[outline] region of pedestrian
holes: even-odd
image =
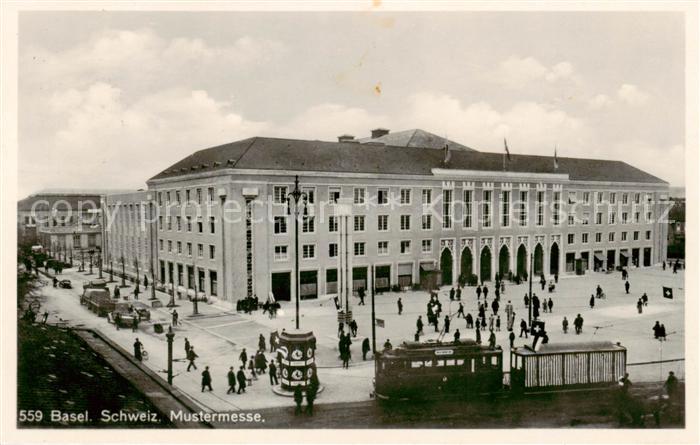
[[[278,382],[277,371],[277,367],[274,360],[271,360],[270,363],[269,368],[269,372],[270,384],[272,385],[276,385],[280,382]]]
[[[648,297],[645,291],[642,296],[641,298],[644,306],[647,306],[648,304]]]
[[[665,325],[663,324],[661,324],[659,331],[659,335],[661,340],[664,341],[666,341],[666,332]]]
[[[367,360],[366,359],[367,354],[370,350],[370,343],[368,338],[365,338],[362,343],[362,351],[363,361]]]
[[[244,366],[240,366],[240,367],[237,373],[238,387],[237,395],[238,394],[242,392],[246,392],[246,385],[247,387],[246,376],[244,370]]]
[[[139,321],[139,317],[138,314],[134,313],[133,317],[132,328],[132,332],[136,332],[138,328]]]
[[[448,315],[446,315],[444,319],[444,331],[445,333],[449,333],[450,323],[450,319]]]
[[[494,300],[491,305],[492,309],[494,314],[497,314],[499,310],[500,306],[498,302],[498,300]]]
[[[248,362],[248,369],[251,375],[253,380],[257,380],[257,375],[255,369],[255,365],[253,359],[251,358]]]
[[[52,281],[53,283],[53,287],[56,288],[58,283],[58,279],[55,277],[54,276]]]
[[[569,323],[566,317],[567,316],[565,316],[562,322],[562,328],[564,333],[566,334],[568,330],[568,325]]]
[[[229,387],[227,391],[227,394],[235,393],[236,389],[235,387],[236,385],[236,376],[233,367],[229,367],[231,368],[227,374],[227,379]]]
[[[664,384],[664,388],[665,388],[668,396],[672,399],[677,395],[678,391],[677,392],[678,386],[678,380],[675,376],[674,371],[669,371],[668,377]]]
[[[654,333],[654,337],[655,339],[659,339],[660,337],[660,325],[658,320],[657,320],[652,328]]]
[[[189,341],[188,338],[185,338],[185,342],[184,347],[186,355],[186,357],[189,355],[189,351],[191,346]]]
[[[46,325],[47,321],[49,315],[48,311],[46,311],[43,313],[42,320],[42,324]]]
[[[629,281],[626,281],[625,284],[625,290],[626,294],[629,294],[630,286],[630,285]]]
[[[191,368],[197,369],[195,362],[195,359],[199,356],[194,352],[194,347],[190,347],[189,352],[188,350],[187,358],[189,362],[187,369],[187,372],[189,372]]]
[[[550,297],[547,303],[548,307],[548,312],[551,313],[552,313],[553,305],[554,305],[552,297],[551,299]]]
[[[478,328],[478,319],[477,321],[476,338],[476,342],[477,344],[481,344],[481,332]]]
[[[179,316],[179,315],[175,309],[173,309],[172,316],[172,325],[174,326],[178,326]]]
[[[490,315],[489,320],[489,330],[493,331],[494,327],[494,323],[495,319],[494,320],[494,315]]]
[[[501,294],[505,294],[505,282],[503,281],[501,281]]]
[[[524,333],[526,340],[528,337],[527,326],[527,322],[523,319],[521,319],[520,326],[520,333],[519,337],[522,337]]]
[[[353,318],[350,323],[350,329],[353,337],[357,337],[358,327],[357,323]]]
[[[529,307],[530,303],[530,300],[528,294],[525,294],[524,299],[524,303],[525,307]]]
[[[596,297],[601,298],[602,298],[603,293],[602,289],[600,285],[597,285],[596,290]]]
[[[583,316],[582,318],[580,314],[577,314],[577,316],[574,321],[575,329],[577,335],[581,334],[584,321]]]
[[[402,300],[400,296],[397,301],[398,311],[398,315],[400,315],[402,314],[403,306]]]
[[[591,295],[590,299],[589,300],[589,304],[591,309],[593,309],[595,305],[595,300],[594,295]]]
[[[213,391],[211,384],[211,377],[208,366],[204,366],[206,367],[202,373],[201,387],[202,386],[201,392],[204,392],[205,388],[209,388],[209,391]]]
[[[273,353],[276,349],[277,333],[276,331],[272,331],[269,336],[270,352]]]
[[[547,313],[548,308],[547,303],[547,298],[544,298],[542,305],[543,309],[543,313]]]
[[[262,333],[259,336],[258,346],[258,350],[263,352],[266,351],[266,342],[264,337]]]
[[[546,281],[544,277],[544,275],[541,275],[540,283],[541,287],[541,290],[544,291],[546,283]]]
[[[558,273],[555,273],[554,277],[556,285],[557,283],[558,285],[558,277],[559,279]]]
[[[489,340],[489,349],[494,350],[496,349],[496,336],[493,330],[490,331]]]
[[[338,337],[341,338],[343,337],[344,333],[344,324],[343,322],[339,322],[338,331]]]
[[[115,299],[121,298],[120,297],[120,288],[117,286],[115,286],[114,291],[114,295]]]
[[[514,348],[514,344],[515,336],[514,332],[511,330],[509,334],[510,346],[511,350],[512,349]]]
[[[387,351],[392,349],[393,347],[389,339],[387,339],[383,346],[384,350]]]
[[[142,344],[138,338],[136,338],[135,342],[133,345],[135,358],[139,361],[142,361],[142,349],[143,345]]]
[[[460,301],[457,313],[457,318],[462,317],[464,317],[464,307]]]
[[[307,404],[306,411],[308,415],[313,415],[313,406],[318,390],[318,384],[312,377],[311,381],[306,390],[306,396]]]
[[[365,305],[364,299],[365,297],[365,289],[362,287],[360,287],[357,292],[360,299],[359,305]]]
[[[297,415],[301,414],[302,410],[303,395],[302,391],[301,386],[297,385],[294,390],[294,400],[296,408],[295,409],[295,415]]]
[[[637,306],[638,313],[641,314],[643,313],[643,303],[641,299],[642,298],[638,299]]]
[[[241,354],[240,352],[239,358],[241,361],[243,366],[245,366],[247,362],[248,358],[247,353],[245,348],[243,348]]]
[[[466,328],[468,329],[472,329],[473,327],[473,319],[471,313],[467,313],[466,318],[465,316],[466,324]]]
[[[417,331],[418,335],[423,334],[423,322],[421,317],[419,314],[419,316],[416,323]]]
[[[148,278],[144,273],[143,285],[144,283],[144,288],[147,288],[149,283]]]
[[[456,329],[454,335],[454,342],[457,343],[459,342],[461,335],[459,329]]]
[[[476,291],[477,297],[477,301],[479,301],[481,296],[482,290],[480,285],[477,285]]]
[[[496,318],[496,331],[499,331],[500,333],[501,324],[501,320],[500,315],[497,315]]]
[[[461,287],[458,287],[456,291],[456,299],[457,301],[461,301]]]
[[[487,298],[488,292],[488,288],[485,284],[483,287],[483,294],[485,299]]]
[[[495,290],[495,301],[498,301],[500,298],[500,286],[497,284],[496,283]]]
[[[452,287],[449,292],[449,297],[450,301],[454,301],[455,299],[455,291],[454,287]]]

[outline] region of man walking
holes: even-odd
[[[247,392],[245,391],[246,385],[246,378],[243,365],[241,366],[237,372],[238,388],[237,394],[240,394],[242,392]]]
[[[358,289],[358,295],[360,299],[360,301],[358,305],[365,305],[364,299],[365,297],[365,289],[362,287]]]
[[[400,315],[402,314],[403,306],[402,300],[400,296],[397,301],[398,311],[398,315]]]
[[[275,366],[275,361],[272,359],[270,362],[269,368],[269,372],[270,384],[273,386],[278,384],[277,369],[276,364]]]
[[[417,331],[417,332],[419,335],[423,334],[423,325],[422,316],[419,315],[419,316],[416,323]]]
[[[202,378],[201,385],[202,387],[201,392],[204,392],[205,388],[208,388],[209,391],[213,391],[211,384],[211,377],[208,366],[205,366],[205,369],[202,373]]]
[[[457,343],[459,342],[461,335],[459,329],[456,329],[454,335],[454,342]]]
[[[308,415],[313,415],[313,406],[318,390],[318,384],[316,379],[312,378],[311,381],[306,390],[306,396],[307,404],[306,411]]]
[[[142,344],[138,338],[136,338],[136,340],[133,346],[134,348],[134,354],[135,358],[139,361],[142,361]]]
[[[366,359],[367,354],[370,350],[370,343],[368,338],[365,338],[362,343],[362,351],[363,361],[367,360]]]
[[[593,309],[595,305],[595,300],[594,295],[591,295],[589,301],[589,305],[591,309]]]
[[[457,301],[461,301],[461,287],[458,287],[456,291],[456,299]]]
[[[630,286],[630,285],[629,281],[626,281],[625,284],[625,290],[626,294],[629,294]]]
[[[248,358],[247,353],[245,348],[243,348],[241,354],[240,353],[239,358],[241,361],[243,366],[245,366],[247,362]]]
[[[566,334],[568,330],[568,325],[569,323],[566,317],[567,316],[565,316],[562,322],[562,324],[563,332]]]
[[[524,334],[526,339],[528,338],[527,326],[527,322],[523,319],[521,319],[520,326],[520,333],[519,337],[523,337],[523,333]]]
[[[483,287],[483,294],[485,299],[487,299],[488,292],[488,288],[485,284]]]
[[[172,316],[172,325],[174,326],[178,326],[179,315],[175,309],[173,309]]]
[[[185,338],[184,349],[185,349],[186,357],[188,357],[191,346],[189,341],[188,338]]]
[[[236,389],[235,387],[236,385],[236,376],[233,367],[229,367],[231,368],[227,374],[227,378],[229,387],[227,391],[227,394],[235,393]]]
[[[445,333],[449,333],[450,323],[450,319],[448,315],[446,315],[444,319],[444,331]]]
[[[471,313],[467,313],[466,317],[465,315],[466,324],[466,328],[468,329],[472,329],[473,327],[473,319],[471,315]]]
[[[303,395],[302,391],[301,386],[296,386],[294,390],[294,399],[296,408],[295,409],[295,415],[297,415],[301,414],[302,410]]]
[[[191,368],[197,369],[195,362],[195,359],[199,356],[194,352],[194,347],[190,347],[190,348],[187,354],[187,358],[189,362],[187,369],[187,372],[189,372]]]
[[[515,336],[514,332],[511,329],[509,336],[510,344],[510,348],[512,349],[514,348],[514,344]]]
[[[480,285],[477,285],[476,291],[477,297],[477,301],[479,301],[481,296],[482,290]]]
[[[462,317],[463,319],[465,315],[464,312],[464,308],[461,302],[460,301],[457,313],[457,318]]]
[[[455,291],[454,287],[452,287],[449,292],[449,297],[450,301],[454,301],[455,297]]]

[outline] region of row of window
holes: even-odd
[[[274,261],[285,261],[289,259],[289,245],[276,245],[274,248]],[[302,244],[302,259],[316,259],[316,244]],[[367,242],[354,242],[353,247],[353,256],[360,257],[366,256]],[[389,254],[389,241],[377,241],[377,255],[381,256]],[[399,253],[404,254],[410,254],[412,247],[412,240],[401,240],[399,243]],[[421,253],[426,254],[432,253],[433,247],[432,239],[421,240]],[[336,258],[339,252],[339,248],[337,243],[328,243],[328,254],[329,258]]]
[[[184,189],[184,197],[180,190],[167,191],[163,192],[158,192],[157,197],[159,207],[160,205],[172,203],[178,205],[185,203],[189,203],[193,202],[197,204],[203,204],[203,188],[196,188],[194,189]],[[206,189],[206,195],[207,203],[211,203],[215,202],[214,197],[215,195],[213,186]]]
[[[166,281],[172,285],[174,278],[173,274],[177,274],[177,285],[185,285],[189,289],[194,289],[194,283],[195,269],[192,265],[183,266],[183,264],[178,264],[168,263],[168,266],[170,275],[166,274],[165,262],[161,260],[160,263],[161,281]],[[216,270],[208,270],[209,276],[209,295],[218,296],[218,275]],[[197,290],[206,292],[205,284],[206,280],[205,275],[206,269],[197,267]],[[184,282],[184,276],[185,266],[187,273],[187,283]]]
[[[179,216],[174,217],[175,223],[173,227],[173,217],[167,217],[159,216],[158,225],[160,231],[165,231],[163,230],[182,232],[183,230],[189,233],[193,233],[193,227],[196,227],[196,233],[204,233],[204,222],[201,220],[193,221],[193,217],[188,216],[183,217]],[[209,217],[209,234],[216,234],[216,217]]]
[[[173,240],[167,240],[167,252],[170,253],[183,254],[183,244],[180,240],[175,243],[176,249],[174,252],[173,247]],[[208,245],[208,251],[209,259],[214,260],[216,256],[215,254],[216,246],[214,245]],[[200,258],[204,258],[204,244],[198,243],[197,246],[197,256]],[[187,241],[186,245],[187,255],[192,256],[193,243]],[[159,239],[159,249],[161,252],[164,251],[166,245],[166,241],[162,239]]]
[[[589,233],[581,233],[581,243],[586,245],[589,241]],[[575,234],[567,234],[567,244],[575,244]],[[608,242],[615,242],[616,232],[608,232]],[[639,241],[640,232],[638,231],[632,231],[632,241]],[[628,232],[620,232],[621,237],[619,240],[623,242],[628,241]],[[598,243],[602,242],[602,232],[596,232],[595,235],[595,242]],[[645,233],[645,240],[651,240],[651,231],[647,230]]]

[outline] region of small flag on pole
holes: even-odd
[[[554,169],[558,169],[558,165],[557,148],[555,144],[554,157]]]
[[[509,162],[511,159],[506,139],[504,137],[504,140],[505,154]]]
[[[663,296],[664,298],[673,299],[673,293],[672,288],[663,286]]]

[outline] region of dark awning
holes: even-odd
[[[595,259],[599,260],[600,261],[605,261],[605,258],[603,254],[598,252],[597,251],[594,255]]]
[[[421,263],[420,266],[421,271],[429,272],[432,271],[436,270],[436,268],[434,264],[432,263]]]

